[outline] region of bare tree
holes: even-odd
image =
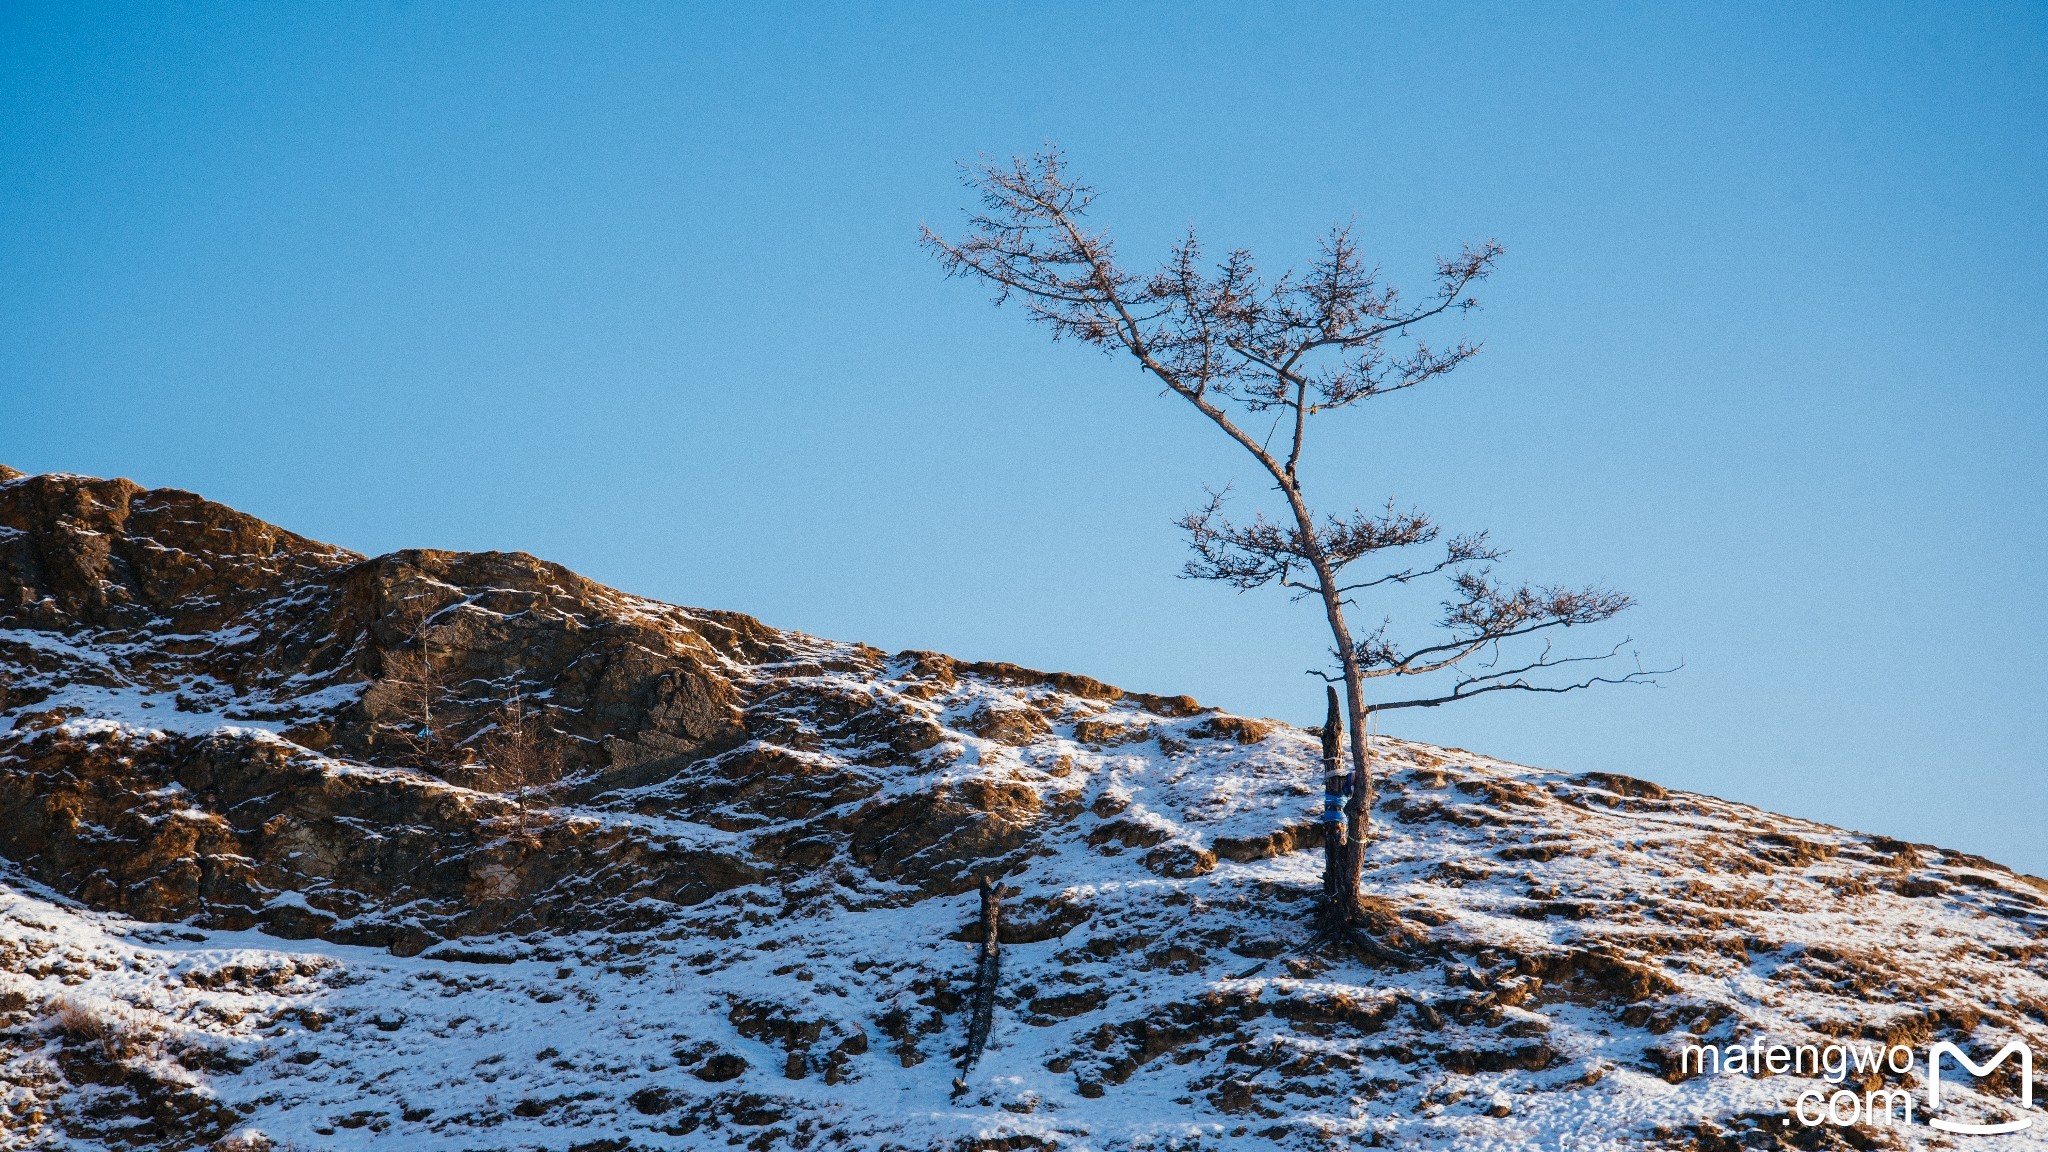
[[[516,834],[523,838],[530,834],[532,802],[561,778],[562,761],[539,711],[529,706],[515,686],[497,710],[493,725],[480,737],[481,764],[474,770],[478,788],[505,794],[513,800],[516,813]]]
[[[1343,685],[1350,731],[1348,772],[1329,781],[1332,836],[1324,927],[1373,951],[1388,952],[1367,931],[1358,889],[1373,796],[1366,720],[1374,711],[1437,706],[1500,691],[1563,692],[1596,684],[1640,681],[1653,674],[1642,669],[1568,674],[1618,655],[1627,643],[1572,656],[1547,643],[1551,631],[1606,621],[1631,605],[1628,596],[1596,587],[1508,585],[1495,580],[1490,566],[1504,555],[1481,533],[1445,537],[1434,519],[1416,510],[1326,511],[1311,501],[1300,474],[1312,418],[1438,379],[1470,359],[1479,347],[1462,340],[1435,346],[1420,337],[1421,326],[1475,308],[1473,290],[1492,270],[1503,249],[1490,240],[1438,261],[1432,292],[1411,304],[1366,264],[1348,226],[1331,230],[1307,271],[1263,279],[1248,250],[1232,250],[1211,268],[1192,230],[1156,271],[1142,277],[1120,265],[1110,238],[1085,220],[1095,193],[1069,177],[1059,150],[967,167],[965,181],[981,198],[962,235],[951,241],[925,228],[921,240],[951,274],[990,284],[999,304],[1014,298],[1054,335],[1128,356],[1258,461],[1285,506],[1279,520],[1231,521],[1220,492],[1182,520],[1194,552],[1184,574],[1245,590],[1273,584],[1319,603],[1331,631],[1337,674],[1315,673]],[[1345,616],[1362,592],[1387,592],[1430,576],[1450,583],[1434,633],[1411,639],[1389,619],[1365,634],[1354,633]],[[1432,686],[1411,697],[1366,701],[1367,680],[1434,676]],[[1273,427],[1262,436],[1246,421],[1270,415]]]
[[[426,596],[411,596],[400,602],[390,621],[399,638],[396,646],[382,653],[379,681],[397,719],[386,726],[379,736],[398,746],[409,766],[417,768],[441,768],[453,749],[441,705],[447,701],[450,692],[435,658],[432,632],[437,613]]]

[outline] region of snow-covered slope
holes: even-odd
[[[0,734],[0,1148],[604,1149],[649,1148],[1449,1148],[2044,1147],[2043,1124],[2010,1136],[1952,1136],[1926,1127],[1805,1125],[1787,1112],[1802,1090],[1843,1091],[1824,1076],[1685,1074],[1688,1045],[1960,1042],[1982,1057],[2012,1037],[2048,1053],[2048,884],[1969,856],[1830,828],[1622,777],[1561,775],[1395,739],[1377,744],[1382,791],[1366,886],[1415,933],[1418,965],[1392,968],[1313,940],[1309,915],[1319,886],[1313,734],[1074,677],[824,641],[625,596],[528,559],[416,554],[368,560],[279,534],[262,578],[213,596],[261,548],[223,548],[191,587],[157,592],[156,556],[199,552],[147,515],[247,540],[258,528],[113,482],[0,476],[0,606]],[[575,771],[546,816],[521,828],[506,799],[379,756],[379,657],[392,589],[441,589],[439,658],[456,667],[454,715],[516,681],[548,707]],[[1003,977],[989,1050],[962,1075],[976,880],[1007,884]],[[2014,1083],[1945,1075],[1946,1117],[2018,1116]],[[81,501],[129,510],[90,531]],[[1922,1066],[1860,1086],[1925,1083]],[[204,621],[179,616],[194,599],[221,605]],[[76,544],[106,537],[100,569]]]

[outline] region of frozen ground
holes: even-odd
[[[1945,1040],[1985,1057],[2015,1037],[2048,1059],[2048,884],[1968,855],[1817,825],[1620,776],[1571,776],[1392,739],[1376,743],[1377,802],[1366,886],[1416,963],[1385,965],[1313,939],[1321,785],[1312,733],[1069,676],[842,644],[628,596],[522,554],[401,553],[369,559],[306,540],[186,493],[0,470],[0,1151],[289,1147],[326,1150],[923,1149],[1445,1149],[2048,1148],[2048,1114],[2024,1110],[2010,1063],[1980,1083],[1946,1073],[1942,1119],[2039,1120],[2016,1135],[1952,1137],[1927,1125],[1925,1051]],[[436,713],[469,742],[513,690],[533,703],[572,772],[530,822],[502,795],[470,789],[460,749],[410,753],[399,665],[420,652],[442,678]],[[1914,1067],[1839,1084],[1807,1075],[1685,1074],[1681,1052],[1705,1045],[1905,1045]],[[1005,883],[1004,966],[990,1049],[962,1073],[976,880]],[[1807,1127],[1789,1112],[1802,1092],[1911,1091],[1911,1124]]]
[[[14,1006],[5,1040],[6,1147],[119,1147],[124,1128],[149,1128],[129,1089],[66,1073],[64,1055],[92,1047],[236,1110],[235,1126],[301,1148],[933,1147],[1024,1136],[1054,1148],[1129,1148],[1683,1146],[1779,1121],[1804,1080],[1729,1076],[1664,1079],[1679,1038],[1799,1043],[1884,1034],[1917,1045],[1931,1035],[2045,1038],[2041,884],[1988,865],[1620,781],[1576,779],[1393,740],[1380,746],[1387,786],[1368,885],[1431,935],[1430,963],[1398,972],[1313,946],[1305,922],[1321,853],[1309,850],[1201,867],[1218,839],[1245,841],[1307,817],[1313,748],[1306,734],[1275,726],[1249,745],[1190,734],[1210,717],[1180,719],[966,680],[931,704],[948,719],[1011,703],[1070,719],[1021,749],[948,728],[951,751],[894,783],[910,791],[991,778],[1028,787],[1037,799],[1035,854],[1011,874],[1012,904],[1065,931],[1009,947],[993,1046],[958,1091],[950,1052],[960,1044],[974,895],[935,896],[846,872],[831,896],[793,902],[780,885],[749,885],[690,908],[663,908],[655,929],[472,938],[418,955],[135,921],[76,908],[17,879],[0,892],[0,1005]],[[1076,718],[1145,724],[1148,740],[1104,747],[1069,737]],[[1958,1143],[1988,1149],[2044,1146],[2033,1131]],[[72,721],[79,736],[122,740],[138,733]],[[1919,1124],[1898,1134],[1937,1147],[1948,1139]],[[1158,854],[1177,847],[1199,862],[1176,869]],[[110,1042],[63,1016],[104,1020]],[[588,820],[635,819],[596,808],[574,814]]]

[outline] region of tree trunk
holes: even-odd
[[[986,1045],[991,1029],[1001,962],[999,941],[1002,888],[993,880],[983,876],[980,882],[981,911],[980,916],[980,943],[978,953],[967,1048],[960,1065],[962,1072],[971,1070],[980,1057]]]
[[[1369,771],[1370,761],[1366,737],[1367,710],[1364,699],[1362,669],[1342,611],[1342,599],[1336,578],[1318,552],[1314,559],[1325,609],[1344,680],[1346,718],[1349,724],[1349,770],[1345,774],[1343,833],[1337,859],[1328,884],[1328,899],[1324,913],[1326,927],[1335,935],[1356,938],[1360,918],[1359,891],[1374,789]],[[1312,535],[1313,525],[1297,492],[1290,491],[1304,539]]]
[[[1383,962],[1407,969],[1419,962],[1415,956],[1382,940],[1370,924],[1359,896],[1363,865],[1368,842],[1368,821],[1376,791],[1369,771],[1371,753],[1368,727],[1370,712],[1363,704],[1362,677],[1357,676],[1354,664],[1347,660],[1347,685],[1349,698],[1351,769],[1346,781],[1349,791],[1344,808],[1343,836],[1333,875],[1327,885],[1329,894],[1324,915],[1325,931]]]
[[[1343,788],[1328,790],[1344,796],[1341,835],[1333,852],[1326,839],[1326,899],[1322,914],[1323,929],[1331,936],[1349,943],[1384,962],[1405,967],[1415,963],[1415,957],[1380,940],[1369,925],[1360,898],[1362,871],[1368,840],[1369,818],[1376,791],[1370,774],[1369,712],[1363,700],[1363,682],[1353,649],[1341,644],[1338,651],[1344,665],[1349,722],[1350,771],[1344,774]],[[1341,625],[1341,618],[1333,609],[1332,615]]]
[[[1350,729],[1349,733],[1350,769],[1345,807],[1345,834],[1339,871],[1340,885],[1334,894],[1339,923],[1348,929],[1356,924],[1361,873],[1368,842],[1368,822],[1375,791],[1370,773],[1370,753],[1367,731],[1368,714],[1363,700],[1362,681],[1347,668],[1346,684]]]
[[[1327,713],[1321,736],[1325,791],[1322,819],[1324,856],[1323,896],[1326,907],[1332,907],[1338,887],[1338,878],[1343,866],[1346,831],[1345,805],[1349,779],[1342,766],[1343,721],[1335,686],[1327,686]]]
[[[1359,807],[1360,795],[1367,789],[1355,767],[1346,764],[1346,769],[1337,774],[1337,793],[1341,809],[1334,824],[1329,826],[1333,843],[1326,848],[1327,881],[1325,919],[1329,928],[1338,935],[1348,934],[1358,921],[1360,883],[1365,843],[1365,833]],[[1355,725],[1350,739],[1357,741]]]

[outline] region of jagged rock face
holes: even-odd
[[[939,654],[907,653],[901,676],[884,676],[884,654],[778,631],[738,614],[686,610],[621,594],[525,554],[404,551],[370,559],[297,536],[187,493],[73,476],[35,476],[0,485],[0,628],[14,732],[0,738],[1,842],[40,879],[74,895],[88,891],[79,865],[109,850],[89,832],[117,819],[153,847],[125,858],[121,885],[90,879],[96,906],[223,927],[289,924],[291,933],[417,949],[433,934],[608,924],[619,904],[650,890],[696,899],[754,879],[760,867],[801,869],[838,836],[870,871],[933,891],[961,890],[967,864],[1023,851],[1042,804],[1030,787],[975,779],[885,797],[886,768],[926,754],[945,737],[932,700],[957,688],[962,666]],[[424,636],[456,762],[471,755],[458,746],[514,688],[542,704],[555,749],[573,768],[562,798],[681,820],[723,833],[765,829],[741,856],[645,832],[646,856],[626,863],[622,844],[607,842],[603,865],[551,838],[478,853],[476,829],[503,815],[492,798],[463,790],[460,804],[413,773],[356,774],[338,789],[255,728],[274,731],[294,748],[373,763],[408,763],[401,687],[385,673],[412,631]],[[135,693],[142,711],[169,702],[168,723],[204,739],[100,731],[37,742],[33,734]],[[1131,696],[1089,679],[1001,665],[967,665],[967,674],[995,682],[1054,687],[1093,701],[1127,700],[1171,717],[1195,713],[1192,700]],[[1051,733],[1034,707],[996,700],[961,722],[966,729],[1020,747]],[[580,864],[612,877],[601,885],[568,883],[564,870]],[[822,671],[873,678],[852,692],[818,679]],[[362,827],[390,830],[365,849],[340,844]],[[827,743],[859,749],[843,759],[815,755]],[[376,908],[408,907],[402,926]],[[410,764],[441,776],[446,764]]]
[[[562,828],[511,851],[473,852],[494,802],[404,773],[367,774],[338,785],[288,747],[377,761],[403,723],[383,665],[406,642],[399,623],[409,608],[423,615],[452,741],[487,722],[490,708],[513,686],[542,701],[552,738],[588,793],[654,778],[745,737],[739,669],[800,654],[803,646],[740,615],[688,612],[624,596],[524,554],[407,551],[372,559],[310,541],[184,492],[143,490],[129,482],[58,476],[0,483],[0,698],[14,719],[0,743],[0,845],[47,882],[123,912],[237,927],[256,921],[416,949],[423,935],[552,922],[570,908],[586,923],[607,914],[605,900],[651,890],[695,899],[752,878],[754,869],[714,851],[649,834],[606,838],[595,859]],[[33,733],[128,698],[181,735],[143,740],[107,731],[24,748]],[[394,926],[373,911],[432,898],[440,909]],[[93,839],[117,820],[143,850],[106,860],[116,843]],[[279,892],[304,893],[312,908],[264,909]],[[318,872],[315,889],[273,857],[281,853]],[[611,878],[593,888],[564,878],[579,867]],[[266,740],[259,728],[282,733],[290,747]],[[364,847],[362,828],[389,830]]]
[[[235,930],[257,927],[286,938],[316,937],[414,954],[444,937],[578,925],[646,925],[645,899],[688,905],[760,878],[762,870],[721,838],[675,836],[588,821],[545,822],[514,838],[496,830],[502,801],[411,773],[369,769],[343,771],[280,740],[225,734],[128,739],[113,733],[56,731],[0,750],[0,810],[12,813],[3,843],[30,877],[92,905],[143,919]]]
[[[360,560],[357,555],[306,539],[188,493],[172,490],[145,491],[129,481],[60,476],[0,479],[0,626],[65,631],[82,629],[119,635],[173,624],[163,632],[193,635],[246,623],[278,599]]]
[[[1566,776],[1392,739],[1376,746],[1380,791],[1366,887],[1425,963],[1402,971],[1317,943],[1308,931],[1320,864],[1318,745],[1312,733],[1062,674],[840,644],[625,595],[524,555],[410,551],[366,560],[197,499],[113,481],[0,475],[0,1152],[32,1146],[194,1148],[258,1127],[274,1142],[321,1148],[1108,1148],[1547,1147],[1565,1139],[1700,1150],[1881,1145],[1883,1131],[1781,1126],[1790,1079],[1687,1077],[1675,1054],[1687,1043],[1862,1037],[1900,1043],[2048,1036],[2048,884],[1963,854],[1842,831],[1613,775]],[[536,703],[571,774],[534,815],[474,782],[464,765],[494,704],[515,688]],[[1005,878],[1004,973],[989,1051],[955,1088],[978,880]],[[429,759],[404,741],[408,689],[391,672],[412,652],[432,661],[451,738]],[[1968,1106],[1995,1109],[2001,1084],[1986,1081]]]
[[[71,476],[39,476],[0,484],[0,628],[11,632],[0,655],[12,667],[9,707],[30,709],[57,687],[94,685],[112,692],[135,689],[172,697],[179,710],[274,725],[304,747],[369,756],[378,752],[379,727],[396,724],[382,672],[404,640],[399,620],[409,608],[427,614],[425,649],[448,693],[455,728],[475,727],[512,686],[547,700],[550,726],[565,735],[561,752],[581,764],[623,770],[736,741],[743,731],[733,667],[796,656],[786,636],[738,614],[693,613],[623,595],[524,554],[404,551],[373,559],[310,541],[187,493]],[[67,638],[84,639],[91,650],[66,650]]]

